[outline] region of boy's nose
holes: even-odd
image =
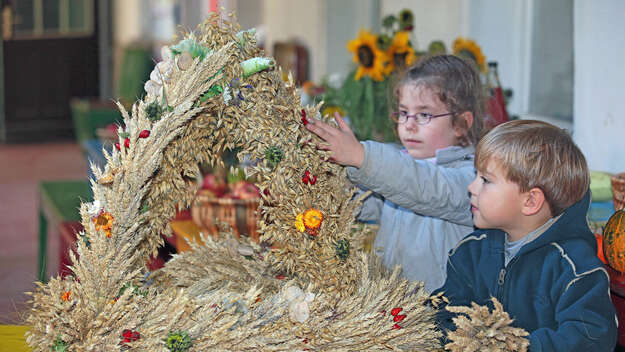
[[[475,194],[475,186],[477,178],[477,176],[476,177],[473,181],[469,184],[467,188],[470,196]]]

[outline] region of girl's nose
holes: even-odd
[[[417,129],[418,127],[418,123],[417,123],[415,118],[408,118],[405,124],[406,129],[413,131]]]

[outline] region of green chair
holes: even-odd
[[[79,209],[81,202],[90,202],[93,198],[92,191],[88,182],[82,180],[74,181],[64,180],[62,181],[44,181],[39,184],[39,193],[40,197],[39,210],[39,239],[38,270],[37,274],[39,281],[43,282],[47,281],[46,273],[47,267],[46,263],[47,259],[48,225],[59,231],[62,227],[75,228],[80,225],[80,216]],[[61,261],[60,269],[67,257],[68,246],[61,245]]]
[[[96,130],[99,128],[104,127],[112,123],[121,123],[123,119],[116,105],[111,102],[104,102],[93,100],[82,99],[74,98],[70,103],[73,123],[77,140],[80,144],[89,140],[97,139]]]

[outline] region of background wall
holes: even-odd
[[[499,61],[499,72],[503,87],[513,88],[514,96],[508,107],[511,114],[546,120],[572,130],[576,141],[587,156],[592,169],[616,172],[625,170],[625,158],[621,157],[622,142],[625,131],[625,70],[622,60],[625,55],[625,23],[621,18],[625,11],[625,1],[619,0],[584,1],[580,0],[552,0],[548,2],[534,0],[514,1],[486,0],[440,0],[435,2],[424,0],[319,0],[315,1],[299,0],[230,0],[224,2],[238,12],[243,28],[260,27],[269,56],[274,42],[293,39],[305,44],[310,53],[311,64],[310,73],[313,80],[318,81],[327,74],[337,72],[347,73],[352,67],[351,58],[345,47],[348,40],[355,38],[361,28],[378,30],[381,17],[408,7],[415,13],[415,32],[416,46],[423,50],[432,39],[442,39],[451,50],[451,43],[458,35],[474,39],[481,46],[487,60]],[[116,47],[151,36],[141,16],[146,0],[114,0],[114,43]]]
[[[414,18],[414,24],[413,37],[416,41],[412,44],[419,50],[427,50],[427,47],[432,40],[442,40],[446,45],[449,51],[454,39],[461,35],[466,35],[467,25],[468,19],[464,10],[467,1],[459,0],[445,0],[441,1],[417,0],[381,0],[381,18],[391,14],[396,15],[403,9],[409,9],[413,12]]]
[[[623,62],[625,55],[625,23],[622,18],[625,13],[625,1],[617,0],[607,0],[589,2],[584,0],[575,0],[574,19],[575,88],[574,93],[574,138],[587,157],[591,169],[612,172],[625,172],[625,141],[625,66]]]

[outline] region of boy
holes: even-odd
[[[589,173],[584,156],[567,133],[552,125],[538,121],[516,120],[497,126],[480,141],[477,147],[475,161],[477,176],[469,186],[474,224],[479,229],[463,239],[449,254],[446,283],[440,288],[450,300],[449,305],[470,306],[472,301],[485,306],[491,297],[496,297],[514,320],[513,325],[529,331],[530,351],[613,351],[616,344],[617,326],[615,311],[609,296],[609,276],[596,256],[596,241],[587,224],[586,215],[589,205]],[[439,317],[442,327],[454,329],[450,312],[442,309]]]

